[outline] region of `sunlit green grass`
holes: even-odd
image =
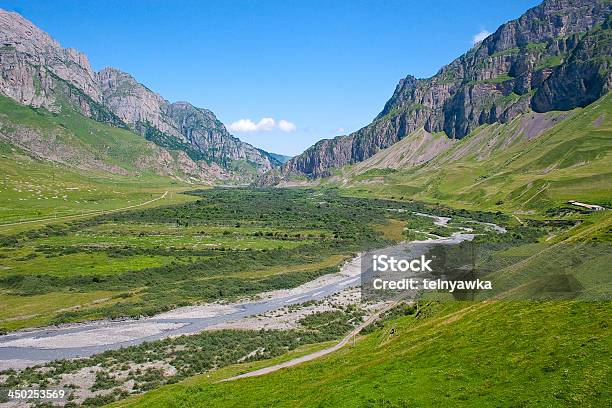
[[[57,218],[113,210],[124,207],[135,206],[160,197],[166,191],[170,191],[164,199],[151,203],[151,206],[156,205],[185,202],[194,198],[179,193],[186,189],[186,185],[174,184],[167,179],[151,178],[144,180],[137,180],[115,176],[96,174],[78,173],[50,163],[43,163],[22,155],[12,155],[8,157],[0,157],[0,210],[0,232],[14,231],[20,226],[3,226],[2,224],[16,223],[44,218]],[[33,224],[23,224],[27,228]]]
[[[606,324],[612,317],[608,303],[574,302],[498,302],[473,304],[460,302],[445,304],[429,319],[416,319],[411,316],[389,321],[383,329],[366,336],[353,347],[348,346],[324,358],[262,376],[225,383],[213,383],[217,378],[198,377],[180,384],[168,386],[117,404],[115,406],[179,407],[216,406],[249,407],[272,406],[299,407],[334,406],[342,407],[371,406],[470,406],[478,407],[521,406],[603,406],[610,396],[607,387],[610,373],[607,360],[609,332]]]
[[[118,274],[132,270],[136,270],[165,265],[178,259],[172,256],[139,255],[116,257],[111,257],[103,252],[79,253],[48,257],[40,254],[31,259],[23,260],[16,258],[0,259],[1,270],[0,276],[8,274],[29,275],[41,274],[54,276],[97,275],[107,275]]]
[[[49,325],[57,313],[67,310],[84,309],[113,304],[121,300],[121,298],[115,297],[123,292],[101,291],[95,291],[86,293],[70,292],[57,292],[53,293],[29,296],[26,297],[3,292],[0,292],[0,325],[6,330],[15,330],[28,327]]]

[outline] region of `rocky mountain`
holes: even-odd
[[[529,10],[520,17],[503,25],[494,33],[428,79],[418,79],[410,75],[400,81],[389,101],[371,124],[349,135],[321,141],[283,165],[280,171],[267,174],[259,181],[263,184],[276,184],[279,180],[297,176],[318,177],[330,175],[333,168],[363,161],[420,129],[432,134],[443,132],[448,139],[461,139],[483,124],[506,123],[520,115],[531,111],[544,112],[585,106],[607,93],[611,86],[610,56],[612,52],[610,25],[612,2],[595,0],[546,0],[540,5]]]
[[[53,112],[58,112],[63,104],[74,108],[89,117],[119,126],[124,126],[123,122],[111,112],[101,105],[101,97],[96,73],[92,70],[86,56],[73,49],[64,49],[48,35],[18,14],[0,10],[0,92],[20,103],[34,107],[42,107]]]
[[[266,152],[241,141],[229,134],[225,127],[210,110],[199,108],[185,102],[171,103],[138,82],[128,74],[113,68],[106,68],[99,72],[93,71],[86,56],[73,49],[65,49],[48,35],[18,14],[0,10],[0,93],[5,95],[22,104],[56,113],[69,109],[100,122],[135,132],[168,152],[180,153],[181,161],[188,163],[187,168],[215,168],[215,173],[226,172],[225,178],[242,177],[246,167],[252,173],[262,173],[282,163]],[[12,133],[11,138],[14,143],[18,136]]]
[[[128,74],[113,68],[105,68],[97,74],[101,93],[102,104],[107,107],[125,123],[149,140],[161,146],[171,149],[184,150],[193,160],[208,160],[229,168],[234,160],[243,160],[257,166],[259,173],[281,164],[268,153],[243,142],[229,134],[225,127],[210,110],[195,107],[187,102],[179,102],[171,103],[138,82]]]

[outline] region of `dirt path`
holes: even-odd
[[[305,362],[314,360],[336,351],[343,347],[364,328],[378,318],[383,313],[389,310],[398,304],[402,299],[398,299],[382,308],[367,319],[354,329],[338,343],[328,348],[299,357],[282,363],[245,373],[222,380],[219,382],[224,382],[237,380],[243,378],[265,375],[279,370],[285,368],[294,366]]]
[[[157,201],[166,197],[168,190],[161,195],[161,196],[147,201],[140,204],[109,210],[102,210],[79,214],[65,216],[55,217],[49,217],[22,221],[3,224],[0,224],[0,227],[12,226],[26,224],[41,222],[46,221],[51,221],[65,219],[78,218],[112,213],[129,209],[140,207],[151,203]]]

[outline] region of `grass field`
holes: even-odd
[[[47,325],[56,315],[69,310],[80,310],[114,304],[123,298],[116,296],[117,292],[107,291],[94,291],[83,293],[68,292],[60,293],[51,293],[29,296],[25,298],[21,296],[12,295],[6,292],[0,292],[0,320],[5,328],[8,329]],[[98,315],[99,319],[104,316]]]
[[[23,221],[69,216],[105,211],[137,205],[159,197],[165,192],[170,192],[165,198],[165,204],[184,202],[190,198],[178,193],[194,187],[186,182],[188,178],[180,172],[164,174],[154,159],[159,153],[159,148],[133,132],[94,121],[64,107],[57,113],[21,105],[9,98],[0,95],[0,122],[3,132],[0,142],[0,233],[19,228],[29,228],[30,223],[18,227],[2,225]],[[166,172],[175,170],[170,163]],[[48,160],[37,159],[40,155]]]
[[[148,206],[185,202],[194,198],[179,193],[194,187],[186,184],[155,176],[146,176],[137,180],[133,178],[92,172],[77,172],[56,164],[36,160],[12,150],[7,144],[0,141],[0,149],[3,145],[6,150],[0,150],[0,172],[2,176],[0,189],[0,233],[26,229],[41,224],[33,223],[14,225],[16,223],[40,219],[57,218],[114,210],[120,208],[137,205],[159,198],[167,191],[169,192],[163,199],[152,203]]]

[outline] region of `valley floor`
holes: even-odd
[[[576,263],[574,248],[563,246],[572,240],[584,243],[592,254],[608,242],[612,217],[605,211],[587,215],[577,211],[561,219],[516,219],[507,215],[467,211],[406,201],[342,197],[332,190],[287,190],[215,189],[192,192],[191,203],[147,209],[138,209],[4,235],[0,288],[15,305],[4,311],[2,323],[9,333],[0,338],[1,382],[3,387],[58,386],[71,390],[71,403],[97,406],[145,393],[120,405],[201,406],[204,400],[215,406],[256,406],[282,403],[286,406],[415,404],[428,406],[460,401],[477,406],[499,406],[525,392],[524,405],[595,405],[603,399],[602,384],[611,373],[595,359],[606,356],[610,329],[601,323],[610,317],[604,300],[611,288],[606,266],[611,260],[609,251]],[[546,271],[537,264],[554,262],[582,285],[571,300],[507,300],[463,301],[444,294],[427,294],[415,304],[400,303],[388,310],[389,302],[363,302],[359,288],[361,251],[396,245],[402,240],[436,240],[455,244],[466,238],[501,245],[484,264],[487,276],[497,280],[504,293],[527,297]],[[35,300],[101,296],[104,291],[105,301],[52,314],[46,320],[22,314]],[[284,395],[280,384],[300,382],[300,377],[321,387],[300,386],[298,393]],[[584,344],[588,332],[591,344],[570,360],[560,350]],[[62,325],[52,328],[30,329],[50,321]],[[519,370],[528,374],[521,379],[503,374]],[[569,394],[559,387],[566,382],[577,390]],[[556,394],[538,393],[539,389],[560,389]],[[39,310],[49,313],[48,306],[41,302]]]

